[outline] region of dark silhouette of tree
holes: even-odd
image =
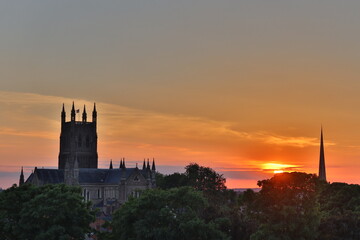
[[[90,203],[85,203],[82,197],[80,188],[63,185],[47,185],[40,187],[36,187],[26,184],[20,187],[14,186],[0,193],[0,230],[1,238],[6,240],[21,239],[48,240],[66,239],[83,240],[86,233],[90,232],[89,223],[95,219],[90,211]]]
[[[223,175],[218,173],[212,169],[208,167],[199,166],[199,165],[195,163],[191,163],[185,167],[186,170],[185,175],[188,177],[190,186],[193,186],[195,189],[204,191],[213,190],[217,191],[220,190],[225,190],[226,188],[225,184],[226,180],[223,176]]]
[[[181,188],[175,188],[168,190],[150,190],[146,191],[138,198],[132,198],[127,202],[115,213],[112,224],[113,231],[111,239],[128,240],[136,239],[151,240],[161,240],[165,239],[170,240],[195,239],[199,240],[203,239],[216,240],[227,239],[225,235],[219,230],[219,225],[215,222],[205,222],[201,217],[208,203],[201,193],[189,187],[183,187]]]
[[[164,175],[157,172],[156,178],[157,182],[157,186],[162,189],[168,189],[176,187],[191,186],[197,190],[204,191],[214,191],[225,190],[226,188],[225,184],[226,180],[223,175],[218,173],[212,169],[208,167],[204,167],[199,165],[195,163],[191,163],[185,167],[185,173],[175,173],[168,175]]]
[[[319,199],[321,214],[321,223],[319,229],[319,240],[333,240],[340,239],[345,240],[356,239],[360,239],[360,185],[351,185],[343,183],[324,184],[319,194]]]
[[[188,186],[190,185],[188,177],[183,173],[175,173],[167,175],[164,175],[160,173],[156,173],[156,184],[158,188],[163,189],[177,188],[178,187]]]
[[[302,239],[308,239],[306,240],[316,239],[318,226],[320,221],[319,206],[317,203],[317,187],[318,179],[316,175],[297,172],[287,173],[277,174],[269,180],[258,181],[258,185],[262,188],[257,197],[252,205],[252,214],[259,222],[259,226],[255,233],[251,235],[251,240],[270,239],[287,239],[291,240]]]

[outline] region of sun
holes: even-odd
[[[287,172],[289,171],[292,171],[293,169],[298,167],[298,165],[286,164],[278,163],[274,162],[270,162],[268,163],[263,163],[262,165],[262,169],[265,171],[270,172],[268,173],[273,172],[274,174]]]

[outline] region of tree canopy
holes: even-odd
[[[168,190],[150,190],[146,191],[138,198],[132,198],[122,207],[115,213],[112,224],[113,228],[112,239],[120,239],[133,240],[137,239],[150,240],[161,240],[165,239],[169,240],[194,239],[200,240],[203,239],[216,240],[227,239],[225,235],[220,231],[217,223],[213,222],[205,222],[201,217],[207,205],[207,201],[203,196],[201,192],[196,191],[192,188],[188,187],[176,188]]]
[[[162,189],[168,189],[176,187],[189,186],[201,191],[217,191],[226,189],[226,180],[223,175],[218,173],[212,169],[208,167],[201,166],[196,163],[191,163],[185,167],[185,173],[175,173],[168,175],[157,174],[157,186]]]
[[[251,237],[252,240],[269,239],[287,239],[291,240],[302,239],[316,239],[320,218],[317,201],[317,185],[318,179],[316,175],[297,172],[287,173],[277,174],[270,179],[259,181],[258,184],[262,188],[257,197],[252,205],[253,216],[257,218],[259,222],[259,227]]]
[[[94,220],[93,215],[90,210],[90,204],[83,201],[80,188],[63,185],[46,185],[41,187],[37,187],[26,184],[19,187],[14,186],[0,193],[0,233],[3,239],[7,240],[20,239],[49,240],[60,240],[75,239],[83,240],[86,233],[90,232],[89,223]]]
[[[331,240],[340,239],[345,240],[356,239],[360,239],[360,185],[351,185],[344,183],[333,183],[324,185],[322,187],[319,194],[319,199],[321,215],[321,221],[319,231],[319,239],[326,240]]]

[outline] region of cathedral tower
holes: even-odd
[[[326,177],[325,160],[324,150],[323,137],[323,132],[321,127],[321,132],[320,147],[320,151],[319,168],[319,179],[322,180],[326,181]]]
[[[61,124],[60,145],[60,149],[58,161],[58,169],[65,169],[65,165],[71,168],[75,168],[75,162],[78,168],[98,168],[97,138],[97,129],[96,125],[97,115],[95,104],[94,103],[93,118],[93,122],[87,122],[87,115],[85,105],[84,107],[81,120],[76,121],[76,116],[77,112],[80,116],[80,110],[75,110],[74,101],[72,105],[71,116],[71,121],[66,122],[66,114],[64,104],[61,113]]]

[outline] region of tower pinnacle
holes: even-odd
[[[66,114],[65,110],[64,103],[63,103],[61,115],[61,126],[63,127],[64,124],[66,120]]]
[[[97,118],[96,104],[94,102],[94,106],[92,116],[92,121],[95,122],[96,122]]]
[[[321,131],[320,146],[320,150],[319,167],[319,179],[322,180],[326,181],[326,177],[325,160],[324,150],[323,137],[323,131],[321,126]]]
[[[75,116],[76,116],[75,112],[74,101],[72,105],[71,116],[71,122],[75,122]]]
[[[85,122],[87,121],[87,117],[86,108],[84,104],[84,107],[82,117],[82,121]]]
[[[23,185],[24,183],[24,179],[23,168],[22,166],[21,171],[19,182],[19,186]]]

